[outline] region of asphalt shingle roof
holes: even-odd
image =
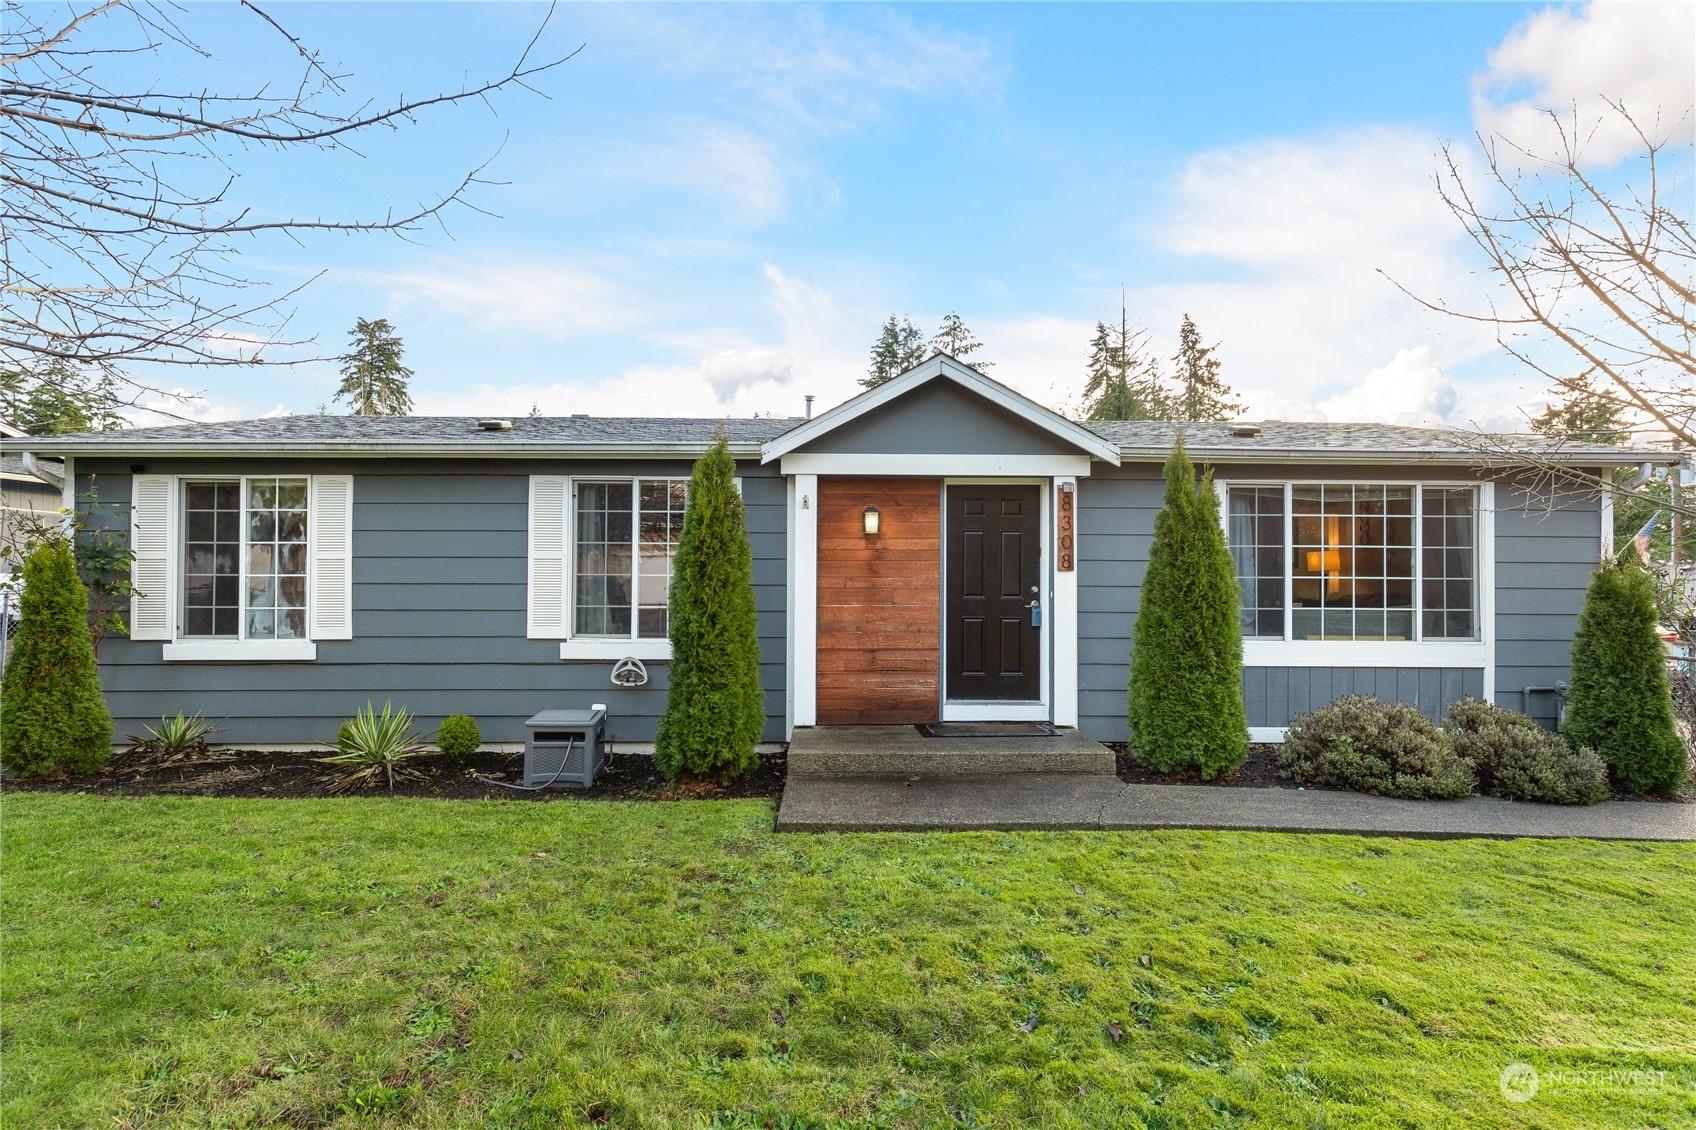
[[[334,415],[299,415],[278,418],[166,426],[4,442],[9,451],[27,447],[40,455],[122,453],[230,454],[249,451],[393,454],[510,454],[532,450],[539,454],[695,454],[706,446],[722,426],[738,454],[756,454],[762,444],[805,422],[795,417],[735,419],[649,417],[517,417],[509,430],[483,431],[474,417],[365,417]],[[1532,452],[1564,462],[1632,463],[1648,459],[1669,461],[1667,452],[1589,444],[1566,444],[1551,450],[1543,437],[1523,434],[1484,436],[1473,432],[1376,424],[1263,421],[1257,435],[1240,435],[1241,424],[1195,423],[1182,425],[1188,449],[1199,460],[1375,459],[1492,462],[1513,451]],[[1091,421],[1084,426],[1118,446],[1128,459],[1163,458],[1174,442],[1179,425],[1162,422]]]
[[[1666,457],[1668,453],[1597,444],[1565,443],[1553,448],[1546,437],[1523,433],[1486,434],[1456,429],[1436,429],[1369,423],[1262,421],[1251,424],[1260,434],[1249,436],[1236,434],[1242,423],[1189,423],[1181,425],[1187,447],[1194,456],[1240,459],[1260,454],[1273,459],[1320,452],[1333,457],[1351,455],[1420,459],[1477,458],[1521,451],[1578,463],[1590,458],[1610,463],[1632,463],[1640,459]],[[1114,421],[1087,421],[1084,426],[1120,446],[1125,457],[1162,455],[1171,449],[1180,425],[1168,422]]]

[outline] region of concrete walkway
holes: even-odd
[[[845,831],[1139,829],[1180,828],[1364,834],[1433,838],[1516,837],[1696,841],[1696,804],[1609,802],[1587,807],[1532,804],[1477,797],[1453,801],[1410,801],[1343,792],[1201,786],[1127,784],[1109,775],[1021,773],[978,777],[857,778],[789,777],[779,808],[776,827],[785,831]]]

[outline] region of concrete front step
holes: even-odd
[[[911,726],[825,726],[795,729],[787,757],[788,776],[806,778],[879,777],[974,777],[1030,773],[1114,776],[1115,757],[1110,749],[1069,728],[1053,736],[927,738]]]

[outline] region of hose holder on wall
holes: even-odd
[[[616,662],[611,673],[611,682],[618,686],[630,688],[644,686],[648,681],[648,676],[644,663],[633,657],[625,657]]]

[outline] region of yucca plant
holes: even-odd
[[[371,702],[338,730],[338,754],[316,759],[333,770],[327,792],[338,794],[376,787],[381,781],[392,791],[397,781],[422,778],[422,774],[406,763],[425,751],[424,743],[412,728],[417,718],[403,706],[396,711],[388,701],[380,717]]]
[[[180,712],[174,717],[162,716],[158,726],[144,725],[147,736],[125,735],[132,743],[127,753],[132,760],[154,768],[162,768],[196,757],[204,756],[209,752],[208,739],[220,731],[198,713],[193,716],[186,716]]]

